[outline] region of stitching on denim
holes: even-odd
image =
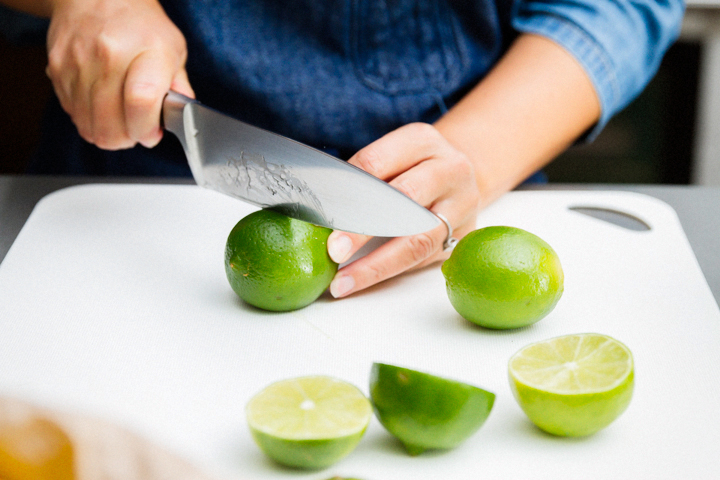
[[[442,20],[438,23],[441,47],[446,66],[443,78],[444,82],[443,86],[447,88],[457,84],[462,76],[463,64],[463,60],[456,30],[457,26],[449,6],[446,8],[441,8],[440,2],[436,0],[433,3],[435,11],[437,17],[443,16]],[[433,85],[439,91],[440,85]],[[456,57],[461,64],[457,65]],[[429,81],[432,84],[431,78]]]
[[[353,6],[351,16],[351,58],[354,72],[360,81],[368,87],[380,93],[393,96],[406,95],[432,95],[434,99],[440,90],[438,83],[428,76],[427,72],[422,71],[423,81],[419,82],[414,82],[417,86],[411,84],[409,87],[391,88],[388,82],[381,76],[368,73],[361,62],[361,51],[360,40],[364,33],[364,24],[361,20],[363,16],[362,8],[363,0],[353,0]],[[457,38],[457,32],[448,32],[446,27],[440,21],[438,31],[441,56],[444,68],[442,74],[438,77],[442,87],[450,89],[462,79],[462,55]],[[451,13],[446,9],[444,13],[448,20],[452,18]],[[440,9],[439,4],[436,0],[433,5],[437,13]],[[456,56],[461,59],[459,67],[454,57]],[[407,84],[412,82],[396,82],[395,83]]]

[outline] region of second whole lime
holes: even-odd
[[[560,299],[564,289],[564,273],[558,256],[551,246],[538,236],[518,228],[506,226],[490,226],[473,231],[462,239],[455,247],[449,259],[442,264],[442,272],[445,278],[448,297],[455,310],[466,319],[483,327],[494,329],[507,329],[523,327],[539,321],[552,311]]]
[[[228,235],[225,251],[225,269],[228,280],[235,293],[247,303],[262,309],[272,311],[288,311],[302,308],[312,303],[326,290],[338,269],[338,265],[327,254],[327,240],[332,230],[288,217],[269,210],[259,210],[241,219]]]

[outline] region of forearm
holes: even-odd
[[[536,35],[525,34],[520,36],[500,62],[478,85],[434,125],[454,146],[468,155],[474,165],[483,205],[487,205],[522,182],[526,178],[548,163],[597,121],[600,116],[600,104],[592,83],[580,64],[564,49],[550,40]]]

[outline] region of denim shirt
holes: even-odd
[[[603,115],[588,137],[596,135],[610,118],[637,96],[655,73],[664,54],[679,33],[684,7],[683,0],[564,0],[560,1],[460,0],[167,0],[162,3],[168,14],[185,35],[188,45],[187,72],[199,101],[255,125],[332,152],[344,158],[388,132],[412,121],[433,122],[479,82],[502,56],[519,32],[530,32],[550,38],[571,53],[588,73],[600,100]],[[93,153],[112,168],[142,168],[146,159],[132,161],[131,152]],[[186,169],[181,153],[177,168]],[[158,174],[176,172],[159,167]],[[152,174],[148,172],[119,172],[131,174]],[[127,158],[108,159],[113,155]]]

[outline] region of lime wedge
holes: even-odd
[[[269,385],[250,400],[246,407],[247,420],[254,439],[264,453],[279,463],[288,466],[307,469],[321,469],[333,464],[350,453],[361,439],[373,414],[370,402],[358,388],[344,381],[325,376],[310,376],[284,380]]]
[[[629,405],[632,395],[634,383],[634,366],[631,352],[625,345],[608,336],[591,333],[558,337],[528,345],[512,356],[509,362],[509,376],[511,389],[519,405],[533,423],[543,430],[556,435],[567,436],[583,436],[592,434],[604,428],[614,421]]]
[[[495,398],[494,394],[474,386],[405,368],[384,364],[374,363],[371,371],[370,392],[375,414],[385,428],[402,442],[410,455],[417,455],[428,449],[448,449],[456,447],[479,429],[490,414]]]

